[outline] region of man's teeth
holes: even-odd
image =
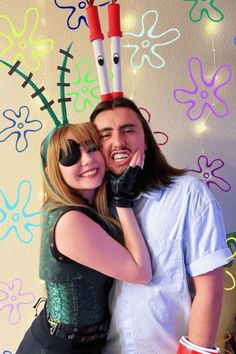
[[[98,169],[95,169],[91,170],[82,174],[81,176],[86,177],[86,176],[90,176],[96,174],[97,170]]]
[[[117,161],[120,160],[125,159],[129,156],[128,155],[127,153],[118,153],[113,155],[113,159]]]

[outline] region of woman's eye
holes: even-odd
[[[93,146],[89,146],[87,149],[87,152],[90,153],[94,152],[98,150],[96,145],[91,145]]]

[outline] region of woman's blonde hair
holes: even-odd
[[[78,144],[85,147],[89,146],[92,144],[96,145],[99,150],[100,148],[100,137],[95,125],[93,123],[87,122],[88,123],[74,124],[68,124],[56,129],[49,134],[41,144],[41,155],[43,170],[43,180],[44,202],[44,206],[47,211],[63,206],[89,206],[88,202],[76,191],[68,185],[67,185],[62,176],[59,167],[59,161],[60,149],[64,149],[65,153],[69,152],[70,147],[66,138],[68,131],[73,134]],[[103,179],[102,185],[97,188],[95,196],[94,207],[104,219],[121,229],[120,223],[113,217],[109,210],[107,202],[107,194],[105,182]]]

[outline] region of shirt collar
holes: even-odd
[[[164,187],[159,187],[161,188],[153,190],[146,192],[141,192],[139,195],[136,199],[137,200],[138,200],[142,197],[149,198],[147,199],[152,199],[158,202],[160,201],[163,191]]]

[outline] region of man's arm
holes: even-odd
[[[189,329],[188,338],[191,343],[207,348],[213,348],[215,344],[215,340],[219,321],[222,303],[223,289],[223,285],[224,273],[222,267],[202,275],[196,276],[192,278],[196,293],[192,304],[190,316]]]

